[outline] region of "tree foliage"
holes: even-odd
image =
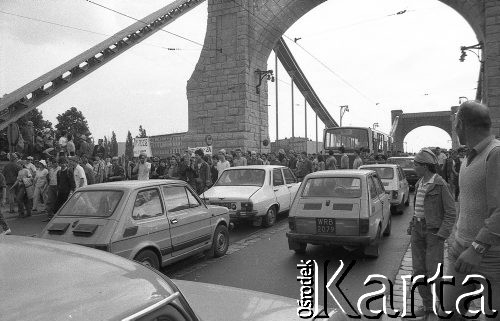
[[[128,131],[126,142],[125,151],[125,155],[128,159],[132,159],[134,155],[133,150],[133,139],[130,131]]]
[[[140,125],[139,130],[139,135],[136,137],[141,138],[146,138],[147,136],[146,130],[141,126],[143,125]]]
[[[33,122],[33,126],[35,134],[42,132],[45,128],[49,128],[52,132],[53,131],[53,127],[51,122],[47,120],[44,119],[43,116],[42,112],[37,109],[34,109],[24,116],[22,117],[17,121],[19,128],[26,126],[28,121],[29,121]]]
[[[111,140],[110,144],[111,144],[110,150],[110,154],[112,157],[117,156],[118,156],[118,145],[115,132],[113,130],[112,132]]]
[[[91,134],[89,130],[87,121],[82,112],[75,107],[72,107],[66,111],[62,114],[59,114],[57,117],[58,124],[55,125],[56,129],[56,133],[59,138],[63,133],[71,133],[74,137],[78,137],[82,135],[90,136]]]

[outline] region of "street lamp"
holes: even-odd
[[[407,153],[408,152],[407,143],[408,142],[404,142],[405,147],[404,148],[404,152]]]
[[[466,101],[470,100],[468,98],[464,96],[460,96],[459,99],[459,105],[460,105]]]
[[[340,107],[340,127],[342,127],[342,120],[344,113],[349,111],[349,106],[347,105],[343,105],[341,106]]]
[[[379,123],[377,122],[373,124],[372,127],[373,129],[377,129],[375,128],[379,127]]]

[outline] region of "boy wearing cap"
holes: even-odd
[[[429,278],[435,274],[439,263],[443,263],[444,257],[444,242],[450,235],[456,216],[454,199],[445,180],[437,174],[438,160],[434,153],[429,149],[423,149],[414,157],[415,171],[420,178],[415,187],[414,210],[414,215],[409,228],[411,240],[413,275],[423,275]],[[417,307],[414,311],[415,317],[429,317],[433,312],[433,298],[430,285],[419,285],[418,289],[421,296],[423,306]],[[439,298],[440,289],[437,289]]]

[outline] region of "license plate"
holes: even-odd
[[[316,218],[316,233],[319,234],[328,234],[335,233],[335,219],[333,218]]]

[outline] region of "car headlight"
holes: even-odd
[[[241,205],[241,209],[242,211],[251,212],[253,209],[253,203],[251,202],[242,202]]]

